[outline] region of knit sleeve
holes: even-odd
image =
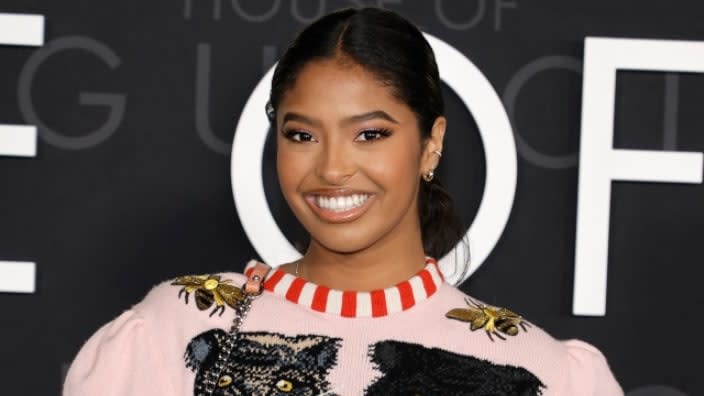
[[[165,372],[161,369],[159,348],[152,341],[154,334],[149,323],[135,311],[129,310],[98,330],[83,346],[68,371],[63,390],[63,396],[113,396],[146,395],[154,396],[175,394]]]
[[[581,396],[623,396],[624,393],[611,371],[603,354],[595,347],[585,342],[578,340],[570,340],[562,342],[567,347],[568,361],[569,381],[571,390],[570,395]]]

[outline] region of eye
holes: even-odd
[[[370,141],[382,139],[387,137],[391,135],[390,130],[386,129],[369,129],[360,132],[355,139],[355,141]]]
[[[281,379],[276,383],[276,387],[279,391],[287,393],[292,391],[293,389],[293,383],[287,380]]]
[[[231,376],[227,375],[223,375],[218,379],[217,386],[220,388],[226,387],[230,385],[233,381]]]
[[[304,131],[294,130],[289,130],[284,132],[284,136],[288,139],[295,142],[303,142],[314,141],[313,135],[309,133]]]

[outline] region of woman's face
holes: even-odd
[[[391,91],[360,66],[342,63],[334,59],[308,63],[300,72],[293,87],[285,93],[277,109],[277,167],[280,185],[284,196],[295,215],[311,235],[311,248],[320,248],[339,253],[358,252],[376,245],[384,247],[386,240],[418,237],[420,233],[417,204],[420,176],[436,166],[438,157],[431,151],[441,149],[445,118],[439,117],[433,129],[433,137],[422,144],[416,116],[409,107],[392,96]]]

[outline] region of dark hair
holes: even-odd
[[[294,84],[298,74],[307,63],[311,61],[336,58],[359,65],[371,73],[392,90],[393,95],[408,106],[417,116],[422,144],[430,137],[432,127],[436,119],[444,114],[444,106],[438,69],[432,49],[421,33],[413,24],[391,11],[372,7],[342,9],[322,17],[304,29],[288,48],[280,59],[274,72],[269,100],[266,111],[271,123],[275,124],[276,110],[283,96]],[[464,236],[464,229],[456,212],[453,199],[435,178],[430,182],[422,182],[419,197],[419,213],[423,243],[426,254],[439,258],[450,252]],[[461,271],[466,272],[466,263]]]

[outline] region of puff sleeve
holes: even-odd
[[[578,340],[570,340],[562,342],[567,347],[569,384],[571,390],[566,394],[584,396],[623,396],[624,393],[611,371],[603,354],[595,347],[585,342]]]
[[[63,388],[63,396],[89,396],[166,395],[176,394],[168,380],[168,374],[161,364],[159,349],[151,340],[155,334],[146,320],[133,310],[128,310],[115,319],[98,330],[83,346],[69,369]]]

